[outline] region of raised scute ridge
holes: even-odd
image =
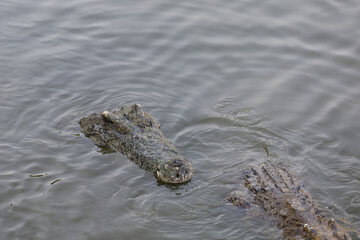
[[[282,168],[277,168],[269,162],[265,162],[259,167],[253,168],[244,175],[244,187],[242,192],[233,193],[227,200],[238,206],[249,208],[254,205],[259,206],[269,214],[275,217],[278,222],[278,227],[282,229],[284,238],[287,239],[326,240],[347,240],[351,239],[347,232],[331,218],[331,219],[326,218],[316,206],[308,193],[302,190],[300,185],[291,174]]]

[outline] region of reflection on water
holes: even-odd
[[[359,5],[353,1],[274,1],[266,3],[262,1],[137,1],[40,1],[32,2],[20,0],[0,2],[0,155],[0,229],[5,239],[257,239],[279,239],[281,234],[272,222],[249,216],[241,210],[222,201],[236,188],[243,170],[266,159],[285,165],[305,182],[306,188],[325,212],[351,223],[347,225],[356,230],[360,224],[360,150],[358,146],[360,141],[360,84]],[[118,153],[102,154],[90,140],[79,134],[78,119],[89,114],[135,102],[142,104],[161,124],[165,134],[185,156],[192,161],[195,171],[193,181],[175,188],[158,184],[151,174],[146,173]]]

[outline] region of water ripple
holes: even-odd
[[[358,24],[360,8],[356,1],[295,1],[290,2],[234,1],[138,1],[87,0],[26,2],[22,0],[6,1],[0,2],[0,73],[0,160],[0,210],[3,217],[0,224],[4,238],[13,239],[35,238],[40,239],[133,239],[278,239],[282,234],[264,219],[249,218],[243,210],[224,204],[223,199],[236,188],[242,170],[267,159],[284,165],[302,177],[314,199],[329,212],[358,224],[360,220],[357,189],[359,185],[359,128],[360,50]],[[144,172],[120,154],[102,154],[97,147],[80,133],[78,121],[82,116],[138,102],[159,121],[165,134],[194,165],[196,174],[191,182],[176,188],[158,184],[152,175]]]

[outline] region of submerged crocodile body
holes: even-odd
[[[189,181],[192,177],[194,172],[190,162],[167,140],[160,129],[160,125],[150,114],[143,111],[142,107],[138,104],[120,107],[120,110],[109,111],[105,111],[100,114],[95,113],[87,117],[83,117],[79,122],[81,126],[81,130],[85,135],[93,140],[97,146],[114,151],[120,152],[143,169],[149,172],[154,173],[157,179],[166,183],[181,183]]]
[[[283,235],[285,239],[306,239],[325,240],[336,239],[347,240],[351,239],[347,232],[332,219],[326,218],[316,206],[308,193],[304,191],[292,175],[282,168],[277,168],[269,162],[265,162],[259,168],[253,168],[244,174],[244,187],[242,192],[236,192],[226,199],[238,206],[249,208],[255,205],[266,211],[270,215],[274,216],[277,220],[279,228],[283,229]]]

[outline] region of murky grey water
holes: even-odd
[[[49,1],[3,0],[0,4],[0,223],[1,239],[214,239],[279,239],[282,235],[273,222],[250,216],[240,209],[223,203],[223,199],[236,189],[242,170],[267,158],[262,144],[266,143],[270,151],[270,160],[286,166],[305,182],[306,188],[326,212],[351,223],[352,228],[360,230],[360,8],[357,1],[316,0],[288,1],[165,1],[105,1],[95,0]],[[158,185],[155,179],[119,154],[101,154],[91,141],[82,135],[77,122],[82,116],[134,102],[142,104],[162,125],[163,132],[194,165],[195,175],[192,181],[177,188]]]

